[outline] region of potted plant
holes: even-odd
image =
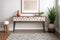
[[[48,30],[50,32],[55,32],[55,28],[54,24],[56,16],[56,9],[54,7],[49,9],[48,10],[49,15],[48,13],[49,23],[50,21],[49,25]]]
[[[39,14],[38,12],[39,16],[43,16],[41,15],[45,13],[44,12],[40,12]]]

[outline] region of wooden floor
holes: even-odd
[[[6,39],[10,34],[11,33],[32,33],[30,32],[35,33],[47,33],[49,32],[45,32],[38,30],[33,30],[35,31],[31,30],[30,31],[28,30],[29,31],[25,30],[22,31],[21,29],[20,31],[10,32],[8,33],[0,32],[0,40],[6,40]],[[53,34],[60,39],[60,34],[59,34],[56,32]]]

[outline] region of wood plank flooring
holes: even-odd
[[[6,33],[2,32],[0,32],[0,40],[6,40],[6,39],[10,34],[11,33],[32,33],[30,32],[35,33],[47,33],[49,32],[44,32],[41,30],[27,30],[29,31],[25,30],[19,30],[21,31],[16,30],[18,31]],[[60,39],[60,34],[56,32],[53,34]]]

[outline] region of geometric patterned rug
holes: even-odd
[[[6,40],[59,40],[56,36],[51,33],[11,33]]]

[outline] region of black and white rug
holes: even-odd
[[[51,33],[11,33],[6,40],[59,40],[56,36]]]

